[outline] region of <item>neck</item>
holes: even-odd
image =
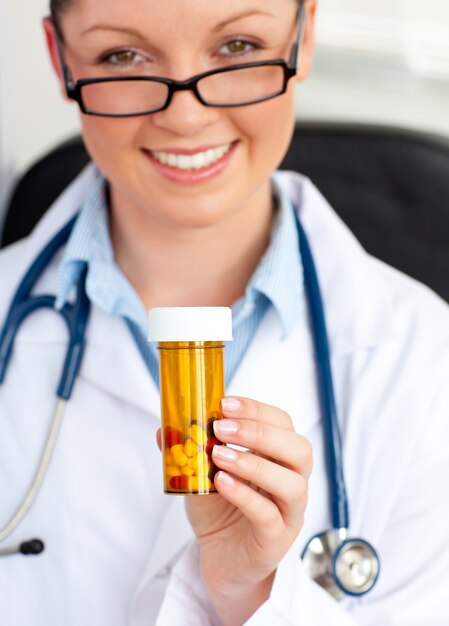
[[[186,228],[156,220],[141,208],[132,205],[111,188],[111,236],[117,263],[137,292],[146,308],[157,306],[230,306],[242,295],[268,244],[273,213],[273,205],[270,186],[269,182],[254,193],[242,207],[215,225],[198,228]]]

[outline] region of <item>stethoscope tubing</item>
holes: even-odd
[[[296,207],[294,211],[299,239],[299,245],[303,266],[305,289],[309,308],[317,367],[317,374],[319,394],[322,414],[322,425],[324,433],[325,456],[327,465],[328,485],[332,525],[334,529],[340,529],[349,528],[349,508],[343,470],[343,459],[342,446],[335,397],[328,338],[323,304],[316,267],[307,237],[300,221]]]
[[[27,513],[34,502],[42,486],[58,437],[65,409],[66,401],[59,399],[56,407],[42,455],[32,483],[24,499],[14,514],[4,527],[0,531],[0,543],[6,539],[15,530]],[[17,549],[9,551],[0,552],[0,555],[16,554]]]
[[[305,287],[309,307],[317,364],[317,376],[322,413],[329,492],[333,529],[349,528],[348,502],[344,480],[342,462],[342,449],[331,369],[330,354],[323,306],[317,273],[308,241],[295,206],[294,211],[299,239],[300,254],[303,262]],[[54,255],[67,240],[76,220],[76,215],[51,240],[38,256],[25,275],[12,301],[0,339],[0,385],[4,378],[12,350],[14,339],[20,325],[27,316],[38,308],[47,307],[54,308],[55,296],[31,296],[31,290]],[[60,311],[68,325],[70,340],[57,395],[61,401],[69,399],[80,367],[85,345],[85,334],[90,308],[85,289],[87,265],[79,276],[76,299],[74,304],[64,306]],[[55,445],[63,413],[63,405],[58,403],[42,458],[31,488],[25,499],[11,520],[0,534],[0,542],[13,531],[29,509],[39,490]]]
[[[31,484],[24,498],[11,518],[0,531],[0,543],[10,536],[28,512],[35,500],[42,486],[57,440],[65,410],[66,404],[70,397],[80,368],[84,352],[86,330],[90,309],[90,304],[85,291],[87,268],[86,264],[81,270],[74,303],[64,305],[60,312],[67,325],[70,337],[59,384],[56,391],[57,403],[42,454]],[[36,310],[46,308],[54,310],[56,297],[49,295],[32,296],[31,292],[43,272],[57,251],[66,243],[75,223],[75,215],[47,244],[29,268],[22,280],[12,300],[0,338],[0,385],[4,380],[11,356],[15,337],[23,321]],[[6,556],[20,552],[27,555],[38,554],[45,548],[42,540],[34,539],[15,548],[0,550],[0,556]]]
[[[73,228],[77,216],[75,215],[47,244],[29,268],[22,280],[11,303],[0,338],[0,385],[4,380],[12,352],[14,340],[21,325],[25,319],[35,311],[43,308],[54,309],[56,297],[49,295],[31,296],[31,292],[43,272],[56,253],[66,242]],[[88,264],[84,264],[79,277],[76,297],[73,304],[65,303],[60,312],[67,325],[70,338],[61,376],[56,393],[58,398],[66,400],[70,398],[81,364],[85,345],[85,333],[90,310],[90,303],[85,291],[85,286]]]

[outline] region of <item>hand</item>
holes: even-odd
[[[223,398],[220,410],[225,419],[214,421],[215,434],[220,441],[245,447],[250,451],[237,451],[225,446],[214,446],[213,461],[221,470],[215,477],[215,483],[220,496],[186,497],[186,509],[200,548],[200,564],[202,575],[217,613],[223,624],[240,624],[247,620],[269,596],[276,568],[293,543],[302,528],[307,501],[308,481],[312,467],[312,452],[310,443],[303,437],[295,433],[290,416],[280,409],[245,398]]]

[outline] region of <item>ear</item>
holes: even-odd
[[[315,45],[315,21],[317,4],[317,0],[305,0],[305,20],[302,45],[299,57],[298,71],[296,79],[299,80],[303,80],[307,78],[312,70]]]
[[[43,19],[42,23],[45,35],[48,53],[49,51],[50,60],[56,75],[60,86],[61,93],[64,99],[69,100],[67,96],[63,75],[63,71],[57,45],[54,23],[50,17],[47,17]]]

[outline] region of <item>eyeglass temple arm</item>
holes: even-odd
[[[292,46],[288,63],[288,66],[296,71],[299,69],[299,60],[302,43],[305,27],[305,23],[306,9],[305,11],[306,0],[300,0],[300,5],[298,11],[298,18],[297,25],[298,35],[296,40]]]
[[[58,55],[63,74],[67,94],[74,86],[73,78],[71,72],[66,63],[63,55],[62,46],[62,41],[58,26],[55,22],[52,17],[49,18],[53,25]]]

